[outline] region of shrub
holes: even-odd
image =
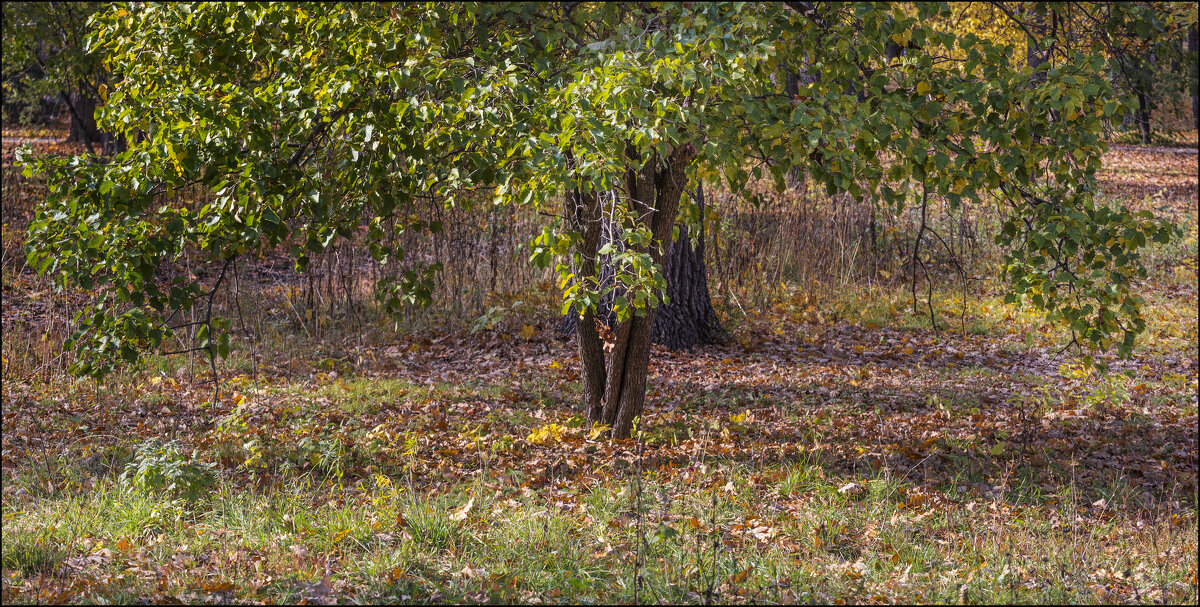
[[[194,461],[183,454],[177,441],[171,441],[164,444],[155,438],[139,446],[133,460],[127,464],[125,470],[120,477],[122,482],[128,482],[139,488],[178,494],[190,501],[197,499],[203,491],[215,481],[214,464]]]

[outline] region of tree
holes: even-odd
[[[1190,82],[1193,112],[1194,127],[1200,132],[1200,98],[1197,87],[1200,76],[1197,72],[1198,66],[1197,56],[1200,51],[1200,30],[1197,23],[1193,22],[1188,32],[1187,45],[1187,55],[1182,65]]]
[[[576,309],[587,417],[624,439],[643,408],[652,331],[671,272],[663,257],[699,214],[688,192],[706,180],[740,193],[749,180],[768,177],[782,190],[787,172],[802,169],[831,193],[844,192],[894,212],[941,197],[951,204],[996,204],[1009,211],[999,241],[1011,248],[1005,271],[1012,301],[1028,301],[1074,331],[1077,342],[1127,355],[1144,326],[1133,282],[1145,274],[1137,252],[1150,239],[1166,241],[1174,228],[1150,215],[1097,204],[1093,198],[1105,121],[1123,108],[1104,76],[1104,57],[1077,52],[1031,67],[1010,65],[1011,46],[928,26],[946,6],[790,3],[581,4],[275,5],[244,7],[225,4],[115,5],[96,18],[91,42],[118,77],[100,114],[102,127],[121,133],[145,132],[145,138],[105,163],[19,155],[27,172],[48,175],[49,198],[30,228],[31,264],[97,293],[72,340],[80,357],[76,372],[98,376],[161,345],[175,330],[200,324],[195,348],[219,355],[229,346],[211,312],[211,296],[237,255],[287,245],[303,271],[311,254],[367,226],[366,247],[393,271],[377,289],[385,311],[429,302],[435,274],[419,264],[407,264],[385,232],[435,228],[403,219],[417,198],[472,209],[494,204],[525,204],[555,216],[531,244],[531,261],[559,272],[564,313]],[[189,251],[207,257],[219,269],[211,287],[169,272],[170,262]],[[196,182],[210,187],[216,199],[198,209],[161,204],[158,195]],[[594,321],[607,297],[617,318],[611,351],[606,354]],[[771,77],[799,64],[812,74],[792,93]],[[201,322],[177,323],[179,314],[208,302]],[[615,242],[599,238],[604,224],[620,227]]]
[[[1107,10],[1096,10],[1094,16],[1103,26],[1096,37],[1096,43],[1114,58],[1114,80],[1119,88],[1132,94],[1136,100],[1136,107],[1132,112],[1143,144],[1151,143],[1151,118],[1153,111],[1171,95],[1186,95],[1196,90],[1195,69],[1180,70],[1179,65],[1196,66],[1195,50],[1188,49],[1185,44],[1188,32],[1197,23],[1197,11],[1195,5],[1166,2],[1140,2],[1127,5],[1115,4]]]
[[[721,343],[726,337],[711,302],[708,288],[705,255],[705,225],[704,221],[706,206],[703,184],[696,184],[694,199],[696,203],[697,217],[679,228],[679,237],[672,242],[666,254],[663,271],[667,285],[666,298],[671,303],[661,306],[654,325],[653,341],[673,349],[684,349],[699,345]],[[696,226],[697,238],[693,241],[688,224]]]
[[[662,263],[666,286],[663,301],[654,320],[652,342],[676,350],[688,349],[696,346],[720,343],[727,338],[714,308],[708,291],[704,227],[700,219],[705,212],[703,184],[697,184],[693,198],[698,214],[696,218],[682,221],[676,225],[679,235],[668,249]],[[614,326],[618,323],[613,308],[614,296],[601,298],[594,316],[604,326]],[[579,314],[567,312],[559,326],[559,331],[565,334],[577,334]],[[620,229],[611,222],[601,222],[601,245],[610,242],[619,245],[621,240],[613,235]],[[611,267],[601,267],[596,270],[602,284],[607,284],[615,279],[615,273]],[[697,238],[691,238],[689,224],[698,226]]]
[[[4,84],[6,111],[12,108],[27,116],[47,97],[57,97],[64,103],[70,116],[70,129],[68,141],[82,141],[94,154],[94,146],[103,145],[105,154],[117,144],[97,127],[95,112],[107,83],[107,76],[85,44],[88,19],[100,9],[100,2],[11,2],[4,4],[3,37],[5,51]]]
[[[1062,60],[1075,51],[1107,57],[1109,64],[1109,74],[1117,90],[1131,96],[1129,120],[1138,129],[1143,144],[1151,143],[1151,114],[1171,95],[1193,95],[1197,85],[1195,73],[1196,58],[1194,45],[1188,46],[1185,42],[1197,23],[1196,5],[1173,2],[1119,2],[1101,3],[989,2],[985,3],[967,3],[961,7],[964,25],[1000,39],[1021,35],[1025,37],[1026,59],[1033,66],[1054,56]],[[991,20],[980,19],[984,10],[991,14]]]

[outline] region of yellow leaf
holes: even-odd
[[[547,443],[560,441],[566,428],[557,424],[549,424],[540,428],[536,429],[528,435],[527,439],[529,442],[541,445]]]
[[[925,81],[920,81],[916,86],[916,92],[920,95],[924,95],[930,91],[930,85]]]
[[[523,340],[529,340],[533,338],[535,334],[535,328],[531,325],[527,324],[520,329],[518,333],[518,337]]]
[[[610,426],[594,422],[588,436],[588,440],[595,440],[603,434],[610,430]]]

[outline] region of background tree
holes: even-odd
[[[1094,40],[1113,60],[1113,79],[1119,89],[1130,93],[1136,98],[1136,107],[1132,113],[1143,144],[1150,144],[1152,135],[1151,118],[1154,111],[1172,96],[1195,94],[1197,87],[1196,67],[1197,57],[1195,45],[1188,45],[1187,37],[1197,24],[1197,7],[1193,4],[1166,2],[1139,2],[1135,3],[1116,3],[1089,7],[1081,6],[1079,10],[1086,18],[1093,21],[1096,32]]]
[[[83,142],[94,154],[98,146],[106,154],[118,144],[98,128],[95,113],[107,84],[107,75],[86,43],[88,19],[101,8],[101,2],[7,2],[3,8],[3,34],[4,52],[3,85],[6,120],[16,119],[28,120],[34,112],[39,112],[45,98],[58,98],[65,106],[70,117],[69,141]]]
[[[1047,3],[1043,2],[984,2],[963,4],[955,8],[955,21],[968,30],[995,40],[1013,42],[1022,37],[1026,61],[1034,66],[1044,61],[1063,61],[1075,51],[1104,57],[1108,63],[1109,76],[1117,91],[1130,96],[1128,120],[1138,131],[1143,144],[1151,143],[1151,117],[1155,109],[1174,96],[1194,94],[1197,86],[1195,45],[1188,45],[1187,40],[1197,21],[1197,10],[1194,4],[1171,2],[1092,3],[1088,2]]]
[[[892,6],[795,2],[778,4],[300,5],[237,6],[222,4],[115,5],[96,18],[91,42],[118,77],[100,114],[102,128],[146,137],[105,164],[21,155],[27,171],[48,174],[49,198],[30,227],[31,263],[97,294],[74,337],[82,374],[103,375],[121,361],[132,361],[184,326],[202,324],[196,347],[216,355],[228,347],[211,312],[211,296],[237,255],[287,246],[303,271],[311,254],[360,231],[372,255],[394,269],[377,288],[384,311],[429,302],[434,272],[405,258],[388,233],[437,229],[406,218],[416,199],[471,209],[493,204],[524,204],[554,217],[532,244],[532,261],[558,271],[565,312],[577,310],[585,411],[619,438],[627,437],[644,404],[650,340],[670,271],[662,265],[681,217],[691,224],[699,215],[688,192],[705,180],[748,195],[748,181],[769,177],[780,191],[793,168],[833,192],[873,201],[882,212],[900,212],[939,197],[951,204],[993,204],[1008,211],[999,241],[1011,249],[1005,268],[1013,301],[1028,301],[1073,330],[1077,342],[1127,355],[1144,324],[1133,283],[1144,274],[1137,251],[1150,239],[1166,240],[1173,229],[1150,216],[1096,203],[1093,197],[1105,122],[1123,109],[1105,78],[1105,57],[1075,50],[1035,66],[1009,64],[1014,47],[935,26],[951,14],[945,5]],[[216,197],[194,208],[161,204],[160,194],[192,184],[205,184]],[[168,269],[185,252],[208,259],[215,268],[207,285]],[[607,354],[595,322],[602,299],[611,297],[617,322]],[[792,94],[782,73],[798,64],[811,74]],[[200,323],[174,320],[208,300]],[[617,239],[601,242],[603,225],[618,226]]]
[[[678,236],[668,249],[662,262],[666,288],[653,325],[652,342],[677,350],[724,342],[727,337],[711,301],[709,291],[705,258],[705,222],[701,220],[708,212],[710,217],[717,214],[706,205],[703,183],[698,183],[693,191],[688,193],[694,202],[694,217],[683,219],[676,225]],[[618,324],[613,307],[615,296],[601,297],[595,317],[605,327]],[[601,221],[601,245],[611,242],[619,247],[620,239],[614,237],[620,227],[611,222]],[[578,314],[568,313],[559,325],[559,332],[575,335],[578,331]],[[596,269],[602,283],[610,282],[616,277],[613,268],[602,266]]]

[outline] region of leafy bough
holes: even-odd
[[[47,175],[48,198],[30,228],[30,262],[41,271],[96,294],[71,340],[79,356],[74,371],[98,377],[168,342],[177,330],[197,327],[195,347],[216,355],[228,352],[228,337],[210,306],[227,269],[238,257],[286,247],[299,268],[339,239],[359,238],[373,257],[395,271],[376,288],[383,308],[390,313],[431,302],[438,267],[405,263],[394,234],[439,228],[413,219],[416,202],[471,208],[518,204],[555,217],[532,243],[531,262],[558,270],[564,311],[595,316],[602,301],[613,301],[618,343],[607,361],[590,322],[577,323],[585,372],[588,414],[626,436],[644,396],[650,322],[664,297],[661,261],[679,220],[698,216],[684,192],[703,179],[744,193],[749,179],[770,176],[781,191],[789,171],[802,171],[832,194],[846,193],[892,213],[937,197],[952,206],[994,204],[1008,212],[998,241],[1009,249],[1005,270],[1011,301],[1028,302],[1073,331],[1074,343],[1127,356],[1145,326],[1135,282],[1146,275],[1140,249],[1174,237],[1177,228],[1146,213],[1098,203],[1096,182],[1106,125],[1126,107],[1105,78],[1104,54],[1073,51],[1032,66],[1013,66],[1013,45],[938,27],[946,6],[800,3],[666,4],[658,8],[597,4],[264,5],[250,8],[219,4],[115,5],[94,20],[91,42],[117,76],[100,117],[104,129],[125,134],[132,147],[102,162],[17,155],[27,174]],[[172,267],[189,255],[213,268],[206,282]],[[172,203],[170,192],[204,187],[212,199]],[[601,245],[597,225],[617,225],[615,242]],[[203,321],[170,324],[201,307]],[[804,65],[807,78],[791,78]]]

